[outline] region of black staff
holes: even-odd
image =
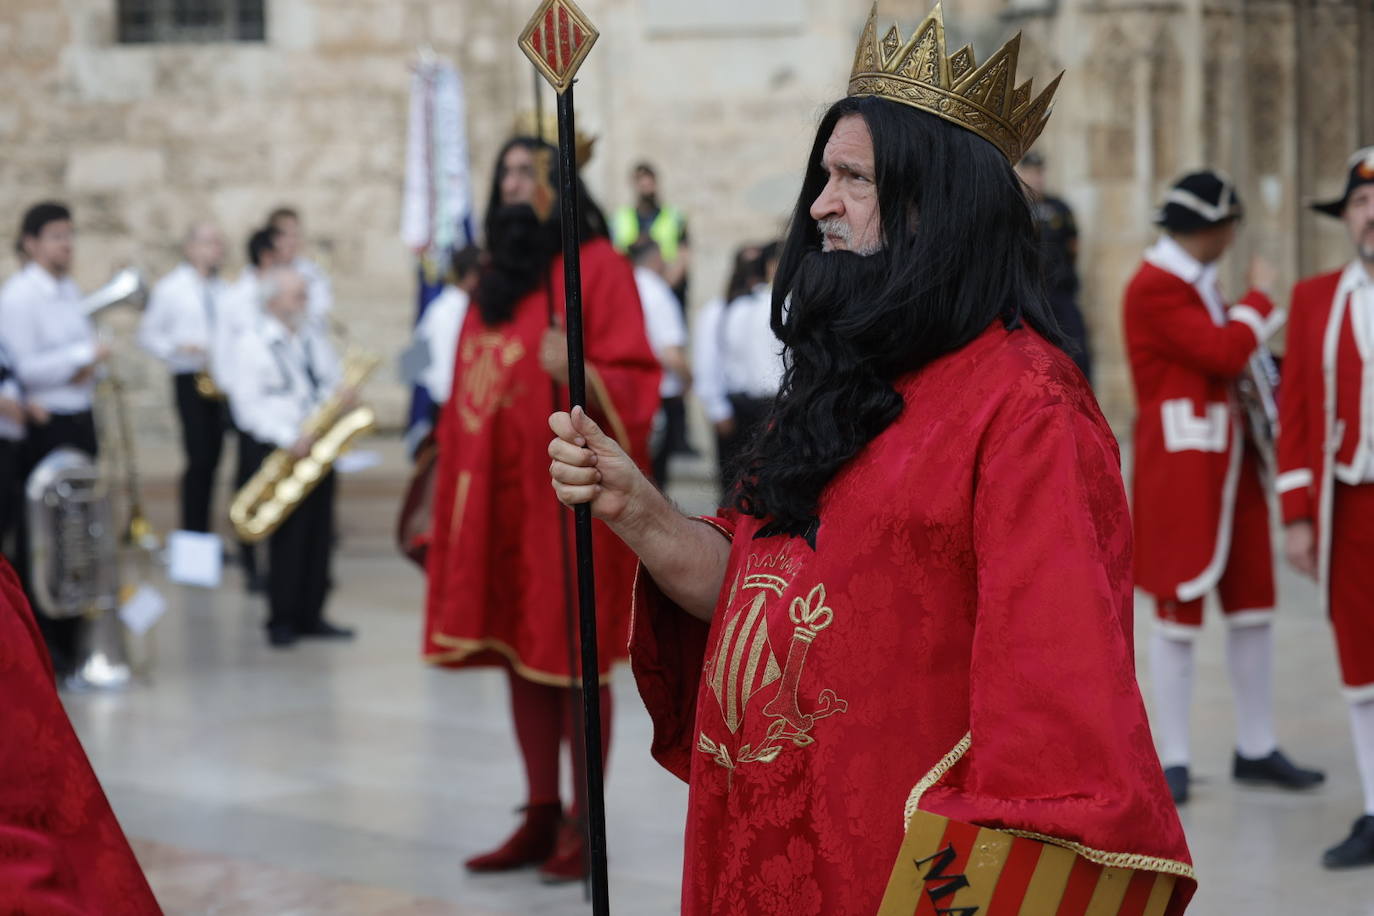
[[[565,287],[565,323],[568,346],[570,405],[586,408],[586,381],[582,317],[580,252],[573,83],[577,71],[599,34],[572,0],[544,0],[523,32],[518,45],[558,93],[557,110],[559,134],[559,183]],[[579,604],[583,722],[583,757],[586,782],[587,831],[593,911],[596,916],[609,915],[604,801],[598,651],[592,547],[592,518],[589,504],[575,506],[575,538]]]

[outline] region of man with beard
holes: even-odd
[[[424,651],[426,662],[450,667],[501,666],[508,671],[514,724],[529,787],[522,824],[504,844],[465,863],[473,871],[503,871],[536,864],[547,881],[578,880],[586,873],[586,852],[576,820],[583,810],[580,779],[571,818],[565,822],[559,788],[560,745],[579,739],[570,722],[576,671],[570,643],[571,529],[546,483],[547,464],[540,447],[551,408],[567,402],[568,364],[563,332],[549,325],[562,322],[564,293],[554,148],[536,139],[521,136],[507,142],[498,159],[484,230],[489,253],[458,336],[451,395],[441,410],[437,432],[439,459],[432,538],[427,560],[428,587]],[[635,460],[646,463],[649,428],[658,404],[659,368],[649,345],[631,266],[610,244],[603,215],[578,181],[587,383],[593,413]],[[625,655],[635,558],[602,524],[594,532],[604,757],[610,740],[609,668]]]
[[[1132,663],[1131,531],[1115,442],[1082,375],[1059,347],[1042,289],[1033,216],[1011,166],[1043,127],[1053,87],[1036,99],[1014,83],[1005,48],[979,69],[967,50],[947,58],[939,7],[905,40],[894,26],[880,42],[875,9],[860,44],[848,93],[821,121],[775,281],[772,327],[785,349],[785,374],[771,420],[752,448],[734,503],[713,519],[687,519],[654,488],[592,418],[580,411],[551,417],[554,489],[565,504],[587,503],[641,558],[630,659],[655,726],[653,755],[690,784],[683,899],[684,914],[868,914],[880,912],[1181,913],[1195,887],[1182,832],[1154,754]]]
[[[1293,566],[1318,582],[1334,631],[1366,809],[1346,839],[1325,852],[1322,863],[1330,868],[1374,865],[1374,565],[1374,419],[1369,408],[1374,402],[1374,149],[1374,145],[1357,151],[1350,160],[1345,193],[1340,199],[1315,205],[1319,212],[1344,220],[1357,255],[1344,269],[1303,280],[1294,288],[1280,416],[1278,487],[1285,526],[1285,553]]]

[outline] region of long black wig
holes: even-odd
[[[488,254],[475,296],[476,304],[485,323],[493,327],[510,321],[520,300],[543,283],[550,263],[562,250],[561,218],[557,191],[560,186],[557,148],[535,137],[521,136],[508,140],[498,155],[484,222],[485,242]],[[549,163],[548,182],[554,191],[553,208],[548,219],[541,222],[532,206],[526,204],[504,205],[500,197],[506,155],[514,147],[522,147],[534,153],[545,152]],[[579,244],[610,235],[603,211],[590,196],[579,174],[576,181],[579,204]]]
[[[733,502],[742,513],[770,520],[765,531],[804,535],[814,531],[820,494],[838,470],[894,421],[905,407],[893,381],[971,342],[998,320],[1010,331],[1028,324],[1057,345],[1062,339],[1044,295],[1036,228],[1023,187],[1003,153],[976,134],[932,115],[880,98],[848,97],[833,105],[821,122],[780,261],[773,291],[772,326],[784,347],[784,374],[772,418],[743,457]],[[873,138],[883,249],[868,258],[848,252],[822,253],[822,237],[809,211],[828,181],[821,156],[839,120],[850,115],[862,116]]]

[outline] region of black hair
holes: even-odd
[[[474,245],[468,245],[462,248],[454,250],[451,256],[451,270],[453,279],[458,282],[466,275],[480,268],[482,254],[480,249]]]
[[[635,177],[642,175],[646,175],[656,180],[657,176],[656,172],[652,165],[646,161],[641,161],[634,166],[632,173]]]
[[[249,263],[254,267],[261,267],[263,256],[274,249],[279,231],[269,225],[254,232],[250,237],[247,244],[247,255]]]
[[[519,301],[544,281],[550,262],[561,251],[562,233],[558,197],[559,177],[558,150],[538,138],[522,136],[509,140],[498,154],[484,224],[486,246],[490,256],[479,280],[475,300],[484,322],[489,326],[504,324],[510,320]],[[549,166],[547,178],[554,195],[549,218],[541,222],[533,207],[527,204],[504,206],[500,197],[506,155],[517,146],[535,153],[546,152]],[[608,224],[602,211],[588,193],[580,177],[576,177],[579,214],[579,244],[609,236]]]
[[[642,238],[630,246],[627,253],[632,263],[636,265],[642,265],[646,259],[655,253],[660,253],[660,246],[653,240],[649,238]]]
[[[297,210],[288,206],[279,206],[270,212],[267,219],[267,226],[275,228],[281,219],[290,219],[300,223],[300,217]]]
[[[803,535],[814,531],[821,493],[837,472],[901,414],[905,402],[892,383],[898,378],[970,343],[997,321],[1010,330],[1027,324],[1057,344],[1062,341],[1044,294],[1037,235],[1029,203],[1010,163],[994,145],[968,130],[899,103],[872,97],[849,97],[833,105],[820,124],[774,283],[771,325],[784,346],[784,373],[772,416],[745,454],[733,502],[745,514],[771,520],[765,530]],[[822,253],[822,238],[809,210],[829,180],[821,165],[824,148],[841,118],[862,116],[872,136],[883,249],[867,258],[850,252]]]
[[[727,284],[723,301],[727,307],[737,299],[751,292],[763,279],[762,245],[744,245],[736,250],[732,268]]]
[[[69,208],[62,203],[51,201],[45,201],[31,206],[25,213],[21,221],[20,238],[38,238],[46,226],[51,223],[61,221],[71,221],[72,217]]]

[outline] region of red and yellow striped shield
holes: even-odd
[[[1097,864],[1070,849],[1040,840],[967,824],[918,810],[913,815],[878,916],[1163,916],[1173,894],[1176,878],[1173,874]]]

